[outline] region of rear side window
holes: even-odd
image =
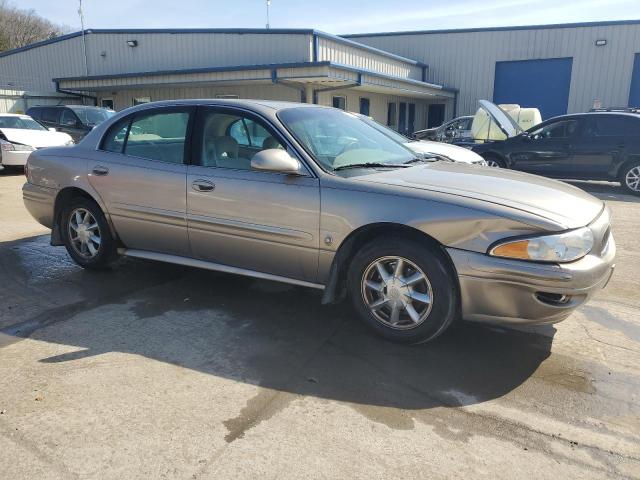
[[[32,108],[27,111],[27,115],[31,116],[32,118],[36,120],[40,120],[41,118],[41,109],[36,108]]]
[[[58,123],[59,116],[60,110],[56,108],[47,107],[42,109],[42,112],[41,117],[42,121],[53,123]]]
[[[592,116],[587,123],[587,127],[585,131],[587,136],[605,137],[629,135],[640,135],[640,119],[637,119],[624,116]]]
[[[127,133],[131,117],[127,117],[115,123],[108,131],[103,140],[101,149],[105,151],[117,153],[123,153]]]
[[[131,124],[124,148],[124,154],[128,155],[171,163],[180,164],[184,162],[184,156],[187,130],[190,114],[186,111],[181,112],[171,111],[173,112],[152,113],[144,115],[137,115]]]

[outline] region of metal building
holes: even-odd
[[[426,113],[430,103],[446,104],[453,112],[456,90],[426,82],[427,67],[424,63],[314,30],[191,29],[187,30],[87,30],[0,54],[0,80],[18,86],[24,84],[117,109],[122,109],[143,102],[167,99],[228,97],[278,99],[331,105],[369,115],[402,131],[409,133],[426,125]]]
[[[555,115],[588,111],[595,106],[609,107],[640,106],[640,20],[539,26],[399,32],[347,35],[346,37],[371,46],[419,60],[429,64],[427,81],[454,86],[459,90],[457,114],[474,114],[479,99],[489,99],[499,103],[516,103],[526,107],[539,107],[544,119]]]

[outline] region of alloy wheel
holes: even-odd
[[[490,159],[486,159],[486,165],[490,167],[496,168],[500,168],[501,166],[496,160]]]
[[[414,328],[422,324],[430,314],[433,303],[433,292],[429,281],[425,273],[414,263],[403,257],[390,256],[377,259],[366,268],[362,277],[361,288],[363,300],[376,320],[388,327],[401,330],[406,330]]]
[[[77,208],[71,212],[68,224],[69,236],[72,245],[75,251],[83,257],[89,259],[93,258],[99,253],[102,240],[99,226],[95,218],[90,211],[84,208]]]
[[[640,192],[640,166],[635,166],[626,173],[625,180],[626,186],[633,191]]]

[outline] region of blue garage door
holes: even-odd
[[[536,107],[540,110],[543,120],[567,113],[572,69],[572,58],[559,58],[553,59],[496,62],[494,89],[494,103],[501,104],[518,104],[524,107]]]
[[[635,56],[634,66],[631,84],[629,99],[629,107],[640,107],[640,53],[636,53]]]

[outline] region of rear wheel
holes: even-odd
[[[354,307],[364,322],[375,332],[389,340],[404,343],[420,343],[430,341],[445,331],[456,317],[458,303],[457,284],[444,255],[435,248],[404,238],[394,238],[386,240],[378,240],[365,245],[352,261],[349,273],[349,290]]]
[[[117,249],[104,214],[96,203],[88,199],[80,197],[72,199],[62,212],[61,230],[65,246],[69,254],[77,264],[85,268],[105,268],[117,258]]]
[[[640,162],[636,161],[628,164],[624,166],[621,170],[619,179],[622,186],[629,192],[636,195],[640,195]]]

